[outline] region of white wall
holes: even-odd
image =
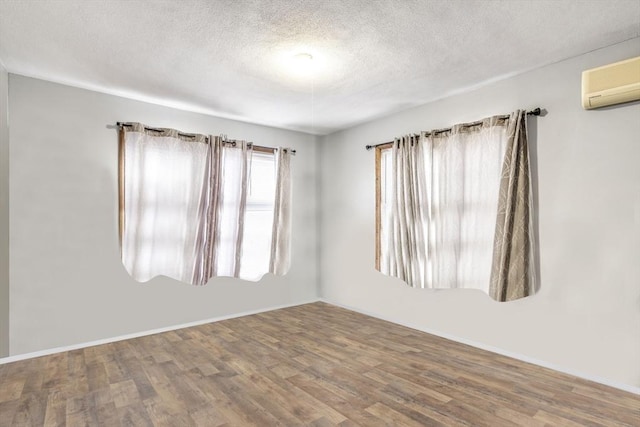
[[[316,272],[317,268],[316,205],[317,173],[315,136],[243,123],[173,109],[10,74],[9,78],[11,171],[10,194],[11,233],[10,308],[10,351],[12,355],[75,344],[215,317],[314,300],[317,296]],[[144,284],[133,282],[120,262],[117,227],[117,133],[114,126],[117,121],[136,121],[155,126],[176,128],[183,131],[220,134],[251,140],[261,145],[294,147],[298,152],[293,162],[294,198],[292,265],[290,272],[282,278],[268,275],[256,283],[224,278],[214,278],[205,287],[196,287],[161,277]]]
[[[9,184],[5,113],[0,118],[0,263],[9,261],[7,246],[1,246],[9,227],[4,190],[10,184],[11,235],[10,240],[10,319],[8,319],[8,282],[0,280],[0,326],[10,327],[10,354],[15,355],[226,315],[316,299],[316,280],[325,299],[418,328],[459,337],[593,376],[636,386],[640,385],[640,173],[640,104],[586,112],[580,108],[580,71],[640,54],[640,38],[480,88],[322,138],[320,145],[313,136],[191,113],[14,75],[9,76],[11,172]],[[540,242],[541,291],[535,296],[510,303],[495,303],[480,291],[429,291],[413,289],[374,270],[374,185],[373,152],[366,152],[363,145],[386,141],[399,134],[440,127],[538,105],[548,109],[549,115],[529,120]],[[285,277],[268,276],[258,283],[215,278],[205,287],[192,287],[161,277],[142,285],[130,279],[119,261],[117,234],[117,135],[111,126],[117,121],[136,121],[193,132],[224,133],[266,145],[292,146],[299,151],[294,161],[294,232],[292,271]],[[6,72],[0,69],[0,107],[6,112]],[[318,226],[322,233],[322,251],[318,252]]]
[[[8,117],[8,74],[0,62],[0,357],[9,355],[9,140]]]
[[[574,372],[632,386],[640,385],[640,103],[593,111],[583,111],[580,100],[581,72],[585,69],[640,55],[640,38],[555,64],[324,137],[321,141],[321,296],[330,302],[347,306],[420,329],[434,331],[538,360]],[[509,303],[496,303],[480,290],[423,290],[410,288],[399,280],[383,276],[374,269],[374,153],[365,151],[364,145],[384,142],[402,134],[452,125],[514,110],[538,106],[548,109],[548,116],[528,119],[538,213],[541,291],[534,296]]]

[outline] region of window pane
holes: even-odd
[[[269,270],[270,257],[276,182],[275,167],[275,155],[254,152],[252,156],[250,182],[248,193],[244,226],[243,245],[240,274],[243,279],[258,279]]]
[[[388,273],[389,266],[388,259],[389,252],[388,248],[389,228],[389,222],[391,206],[390,202],[393,190],[392,185],[392,149],[386,149],[381,151],[380,186],[381,184],[380,216],[380,247],[381,251],[380,258],[380,271]]]

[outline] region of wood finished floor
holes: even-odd
[[[0,365],[0,426],[85,425],[116,426],[291,426],[302,425],[325,426],[515,426],[640,426],[640,396],[508,358],[322,303],[315,303],[2,365]]]

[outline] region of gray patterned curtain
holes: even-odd
[[[499,193],[498,210],[495,233],[493,258],[490,285],[490,296],[497,301],[508,301],[534,294],[531,234],[531,199],[530,176],[526,121],[526,112],[521,109],[511,114],[509,119],[506,151],[502,168],[502,174]]]

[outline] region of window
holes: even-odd
[[[234,174],[226,170],[223,178],[222,199],[222,210],[219,242],[216,255],[217,265],[216,274],[220,276],[235,276],[250,280],[259,280],[269,269],[275,198],[276,194],[276,170],[275,157],[272,152],[252,152],[249,156],[249,163],[247,172],[246,197],[243,218],[238,219],[241,192],[238,188],[243,182],[238,179],[230,179]],[[237,264],[241,267],[236,271]],[[229,165],[223,164],[223,169]]]
[[[276,188],[276,166],[274,153],[254,152],[251,159],[251,166],[248,192],[247,196],[242,253],[243,261],[241,267],[243,277],[259,279],[269,268],[273,227],[274,208]]]
[[[120,208],[122,261],[130,275],[138,281],[146,281],[160,274],[192,284],[204,284],[213,276],[237,277],[248,280],[258,280],[266,273],[285,274],[289,264],[291,186],[289,169],[291,150],[254,147],[243,141],[228,143],[221,138],[185,134],[169,129],[151,129],[138,124],[131,124],[132,129],[124,129],[121,136],[120,183]]]
[[[505,118],[497,117],[474,123],[456,126],[449,130],[437,131],[427,135],[402,137],[395,142],[376,147],[376,268],[383,273],[398,278],[415,287],[432,288],[463,288],[480,289],[490,294],[491,281],[510,268],[509,259],[514,257],[520,264],[511,277],[524,277],[523,281],[529,282],[527,275],[530,249],[526,240],[529,225],[526,211],[528,190],[524,188],[522,196],[514,197],[510,189],[503,186],[511,164],[506,160],[507,144],[514,143],[516,134],[508,131]],[[514,198],[522,202],[523,217],[518,226],[512,226],[511,217],[516,212],[506,204]],[[510,250],[510,237],[515,233],[527,234],[521,239],[523,243],[516,249]],[[528,174],[517,183],[527,184]],[[504,234],[506,243],[496,242]],[[511,168],[513,175],[521,169]]]
[[[204,192],[207,146],[203,141],[180,140],[137,132],[127,132],[123,142],[120,174],[121,184],[120,196],[121,242],[122,260],[127,270],[134,279],[144,282],[159,274],[187,282],[191,281],[196,262],[195,251],[199,228],[198,222],[201,198]]]

